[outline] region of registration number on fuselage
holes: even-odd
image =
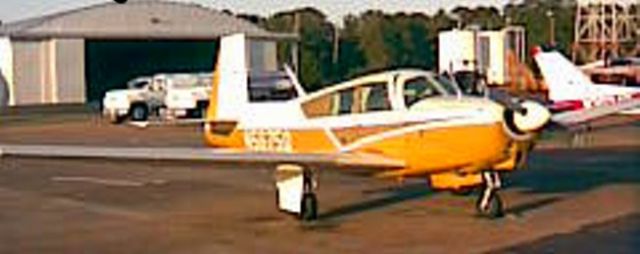
[[[244,131],[244,139],[245,145],[249,150],[257,152],[292,152],[292,138],[290,132],[286,130],[278,129],[252,129]]]
[[[622,103],[633,99],[632,95],[620,94],[622,95],[616,95],[594,98],[585,100],[585,106],[588,108],[598,107],[609,106],[615,106]]]

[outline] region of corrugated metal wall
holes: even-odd
[[[68,40],[22,40],[12,41],[14,70],[13,85],[13,97],[14,105],[26,105],[56,103],[81,103],[85,102],[84,51],[84,41],[78,39]]]
[[[65,40],[56,40],[56,56],[55,60],[56,70],[57,98],[57,103],[84,103],[86,100],[85,95],[86,86],[85,75],[85,44],[83,39],[65,39]]]
[[[46,48],[47,41],[41,40],[27,40],[23,41],[13,41],[14,59],[14,87],[13,96],[15,105],[22,105],[39,104],[43,102],[43,84],[45,81],[46,66],[45,61]]]

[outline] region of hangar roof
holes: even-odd
[[[35,18],[0,25],[0,36],[7,36],[15,38],[79,38],[102,39],[214,39],[233,33],[245,33],[248,37],[262,39],[296,39],[294,34],[269,32],[251,23],[228,14],[193,3],[175,2],[160,0],[135,0],[122,5],[111,2]]]

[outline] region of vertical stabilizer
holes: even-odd
[[[242,115],[249,101],[248,92],[248,82],[247,47],[245,35],[241,34],[233,34],[235,35],[226,36],[221,39],[218,54],[215,71],[213,77],[213,83],[209,106],[207,113],[207,122],[237,122]]]
[[[549,93],[549,98],[553,101],[573,100],[583,98],[589,94],[589,87],[593,85],[590,79],[578,68],[566,58],[558,52],[540,52],[535,53],[534,58],[537,63],[540,70],[548,87]]]

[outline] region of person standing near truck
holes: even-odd
[[[9,94],[8,83],[3,74],[1,70],[0,71],[0,111],[7,107],[8,106],[9,98]]]

